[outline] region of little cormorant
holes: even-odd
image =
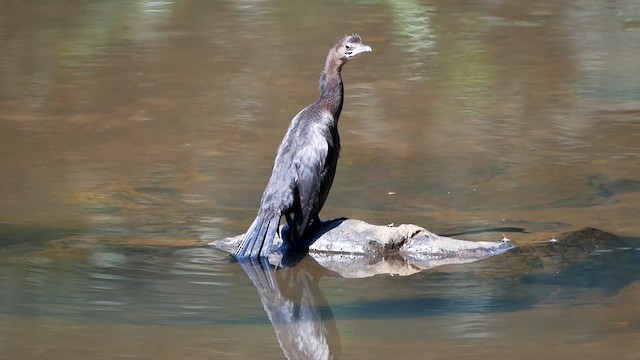
[[[343,85],[341,77],[342,66],[360,53],[372,51],[371,47],[363,44],[359,35],[354,34],[345,36],[336,42],[329,52],[320,79],[320,99],[300,111],[292,120],[278,149],[270,179],[264,191],[257,216],[247,231],[235,254],[238,259],[262,257],[267,257],[278,230],[281,216],[284,215],[290,230],[291,240],[294,244],[308,232],[319,220],[318,215],[324,204],[333,181],[336,169],[340,146],[337,124],[343,105]]]

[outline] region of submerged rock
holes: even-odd
[[[308,254],[319,264],[327,269],[344,277],[365,277],[382,274],[408,275],[440,265],[466,263],[479,260],[511,250],[516,247],[508,241],[489,242],[485,241],[466,241],[437,235],[419,226],[407,224],[396,226],[391,225],[387,226],[373,225],[359,220],[342,218],[322,222],[308,242],[302,246],[308,248]],[[272,265],[289,266],[296,263],[300,258],[300,253],[288,248],[281,238],[277,238],[272,247],[269,261]],[[226,252],[233,253],[244,236],[239,235],[213,242],[209,244]],[[281,232],[284,237],[288,237],[286,225]]]
[[[585,266],[597,256],[606,253],[613,253],[635,252],[638,244],[631,240],[621,238],[608,232],[590,227],[586,227],[580,230],[570,231],[560,234],[552,241],[547,240],[542,243],[533,243],[527,246],[522,246],[499,259],[500,266],[507,266],[513,275],[522,274],[532,275],[544,273],[553,274],[563,271],[572,266]]]

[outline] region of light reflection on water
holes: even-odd
[[[201,315],[213,316],[222,321],[234,321],[223,306],[224,300],[233,284],[226,279],[231,275],[220,272],[216,264],[224,261],[225,257],[206,249],[156,251],[145,249],[123,252],[119,249],[95,249],[81,257],[62,262],[58,259],[36,254],[26,258],[24,265],[14,264],[7,267],[13,270],[3,272],[3,282],[9,281],[11,272],[25,275],[19,284],[8,283],[3,291],[6,306],[2,311],[7,314],[73,319],[125,323],[173,324],[207,322]],[[78,249],[69,248],[57,250],[78,252]]]
[[[346,99],[341,125],[343,151],[336,181],[323,216],[347,216],[377,223],[416,223],[438,232],[457,232],[480,227],[522,226],[531,233],[510,236],[519,243],[547,239],[564,230],[590,226],[637,238],[640,184],[640,75],[636,61],[640,52],[639,16],[634,1],[444,2],[281,3],[272,1],[182,2],[165,1],[97,2],[88,0],[64,3],[0,3],[0,126],[0,248],[0,353],[39,357],[51,350],[62,358],[85,358],[79,348],[105,359],[115,354],[162,358],[282,358],[281,351],[255,288],[239,266],[217,251],[200,247],[204,243],[242,232],[252,219],[279,140],[293,114],[317,97],[317,79],[327,47],[342,33],[359,32],[375,51],[344,68]],[[419,357],[428,352],[439,357],[516,355],[534,359],[541,341],[552,354],[636,356],[640,351],[637,334],[637,245],[630,250],[593,254],[603,260],[568,269],[562,276],[534,274],[515,276],[491,261],[399,279],[384,277],[356,280],[324,278],[311,288],[324,294],[336,322],[343,358],[389,358],[401,350]],[[458,354],[455,348],[475,348]]]

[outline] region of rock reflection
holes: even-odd
[[[312,266],[308,261],[304,261],[292,268],[277,270],[264,259],[240,262],[242,267],[257,289],[265,311],[272,325],[281,348],[288,359],[339,359],[341,344],[333,314],[326,298],[319,286],[319,276],[315,275]]]

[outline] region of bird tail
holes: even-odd
[[[264,257],[268,257],[274,239],[278,230],[280,219],[280,214],[267,214],[259,213],[247,231],[242,241],[236,250],[235,255],[237,259]]]

